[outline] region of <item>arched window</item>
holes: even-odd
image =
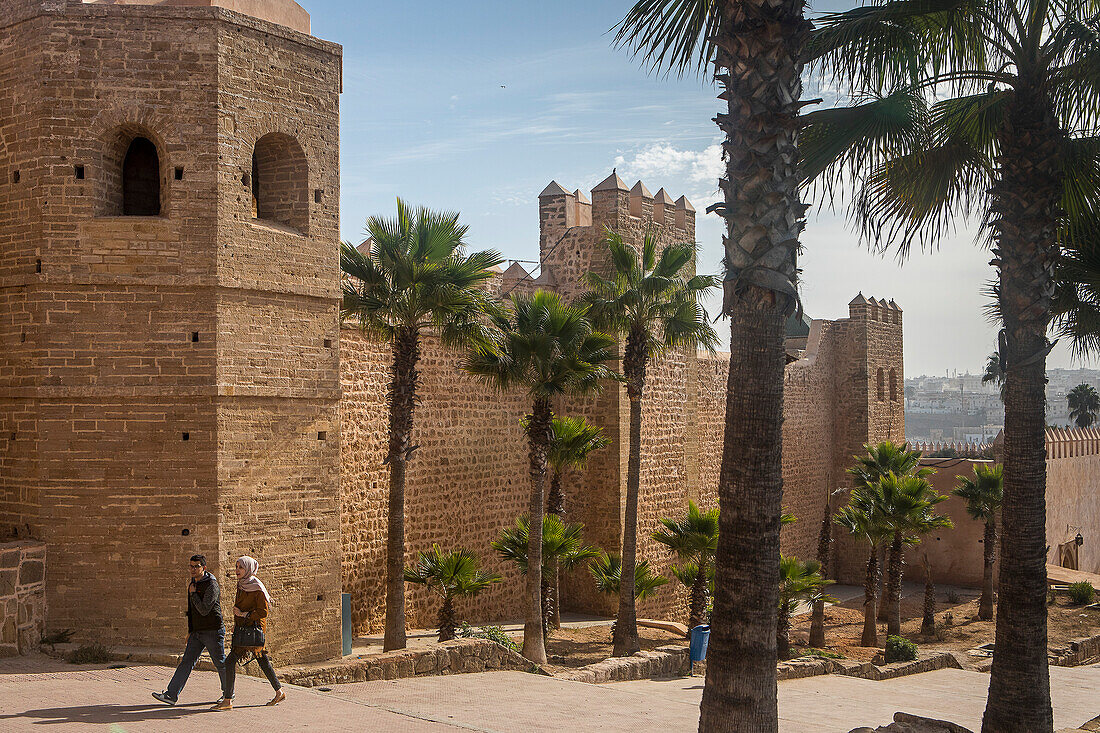
[[[883,368],[879,368],[877,371],[877,398],[880,402],[885,400],[885,376]]]
[[[257,141],[252,157],[250,182],[252,197],[253,215],[257,218],[290,227],[302,233],[307,234],[309,215],[308,188],[308,165],[302,148],[294,138],[281,133],[269,133]]]
[[[145,137],[135,137],[130,143],[122,163],[122,212],[124,216],[159,216],[161,211],[161,173],[159,155],[155,144]]]
[[[889,393],[891,401],[898,401],[898,396],[897,373],[895,368],[891,368],[889,372]]]

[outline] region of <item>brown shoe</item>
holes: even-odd
[[[276,692],[276,693],[274,698],[265,705],[269,706],[273,706],[278,704],[286,699],[285,693],[281,690]]]
[[[218,711],[228,711],[232,709],[232,703],[231,699],[223,699],[216,704],[211,710]]]

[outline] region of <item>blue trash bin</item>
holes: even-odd
[[[705,660],[709,641],[710,625],[700,625],[693,628],[690,633],[689,654],[691,666],[691,674],[693,674],[695,663]]]

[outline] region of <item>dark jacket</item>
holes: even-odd
[[[196,591],[188,593],[187,617],[188,621],[188,633],[203,631],[220,630],[224,627],[220,604],[220,589],[214,576],[207,571],[195,584]]]

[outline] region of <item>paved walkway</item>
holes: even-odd
[[[103,731],[109,733],[181,732],[204,733],[228,727],[274,731],[377,731],[449,733],[456,731],[567,731],[590,733],[617,730],[659,733],[696,730],[701,678],[589,685],[515,672],[502,672],[340,685],[329,690],[287,687],[288,701],[272,709],[264,706],[272,691],[264,680],[238,675],[237,708],[224,714],[207,711],[218,694],[217,676],[210,672],[195,672],[176,707],[165,707],[150,699],[149,692],[162,689],[171,673],[165,667],[79,668],[57,664],[30,661],[0,662],[0,731]],[[828,676],[780,683],[782,733],[846,733],[856,726],[886,724],[897,709],[950,719],[977,730],[989,676],[957,670],[944,670],[887,682]],[[1057,727],[1077,726],[1100,713],[1100,666],[1072,669],[1052,668]]]

